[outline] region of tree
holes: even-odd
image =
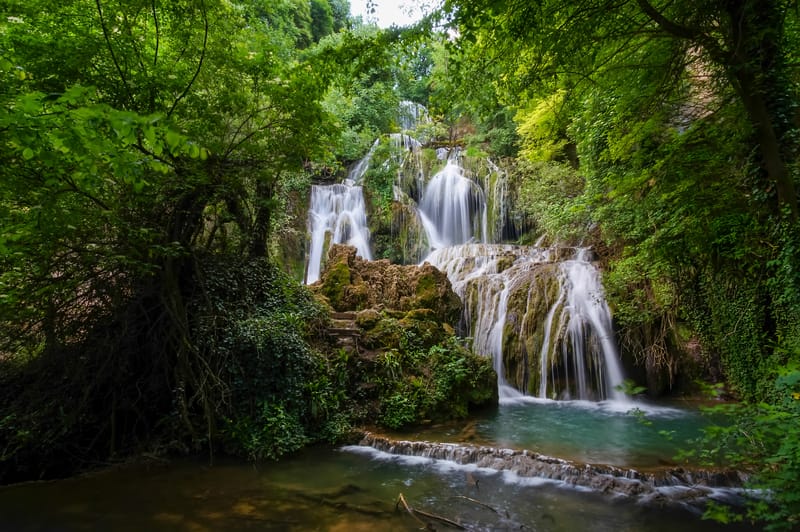
[[[319,42],[319,40],[334,31],[334,21],[331,6],[327,0],[311,0],[310,4],[311,26],[312,35],[314,42]]]
[[[709,84],[708,89],[732,88],[747,117],[762,169],[761,191],[771,199],[775,211],[785,208],[794,221],[798,214],[796,186],[786,163],[795,157],[794,131],[798,128],[790,113],[794,92],[787,68],[787,60],[794,46],[787,19],[794,16],[789,1],[699,2],[684,4],[670,2],[587,0],[566,5],[562,2],[542,2],[534,4],[512,0],[496,2],[452,0],[445,5],[454,13],[464,40],[476,42],[481,53],[485,54],[482,64],[501,63],[506,72],[515,73],[501,82],[513,92],[527,85],[538,87],[568,78],[573,85],[624,69],[646,67],[664,70],[664,91],[679,89],[681,72],[692,64],[702,74],[722,82]],[[630,62],[638,48],[662,40],[673,51],[658,64]]]
[[[0,470],[41,464],[34,474],[52,474],[68,456],[95,458],[126,452],[161,430],[193,446],[209,445],[219,437],[217,424],[232,411],[225,364],[234,364],[195,335],[204,314],[230,319],[211,304],[205,274],[210,254],[222,252],[257,263],[265,258],[276,205],[276,192],[287,175],[300,172],[331,131],[331,122],[320,103],[332,73],[301,60],[293,12],[286,3],[233,3],[215,0],[170,2],[98,0],[71,0],[54,7],[41,2],[11,2],[0,36],[2,88],[0,94],[2,145],[0,152],[0,331],[0,360],[18,380],[4,382],[0,432],[21,454],[3,454]],[[58,405],[69,404],[71,414],[56,424]],[[53,381],[53,367],[69,377]]]

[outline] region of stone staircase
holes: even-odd
[[[344,347],[348,347],[357,348],[360,333],[355,323],[356,317],[355,312],[334,312],[331,316],[332,325],[327,329],[327,333],[336,340],[337,345]]]

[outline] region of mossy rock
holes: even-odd
[[[370,308],[359,311],[356,315],[356,324],[360,329],[367,330],[373,329],[382,318],[380,313],[375,309]]]
[[[327,299],[329,303],[335,310],[340,311],[348,310],[344,297],[346,290],[350,285],[351,279],[351,270],[346,262],[338,262],[329,266],[325,271],[324,279],[320,291]]]
[[[427,321],[436,322],[436,315],[432,309],[428,308],[418,308],[407,312],[403,318],[404,320],[415,321]]]
[[[354,284],[344,287],[344,292],[342,296],[341,303],[343,309],[363,310],[370,305],[370,290],[368,286],[363,283]]]
[[[438,322],[427,319],[418,319],[419,313],[415,319],[404,318],[398,322],[405,332],[407,340],[410,338],[414,340],[415,347],[422,349],[427,349],[436,344],[441,342],[446,338],[446,334],[444,330]],[[411,312],[416,314],[416,311]]]
[[[402,329],[397,320],[393,318],[385,316],[375,323],[373,327],[362,335],[361,344],[365,349],[382,349],[380,350],[395,348],[400,345]]]

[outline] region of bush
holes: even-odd
[[[382,353],[379,357],[377,380],[381,385],[380,412],[379,423],[395,430],[424,422],[466,418],[471,407],[496,403],[497,397],[496,375],[489,358],[476,355],[460,344],[455,336],[447,337],[427,347],[423,337],[411,330],[402,335],[399,351],[393,350]]]
[[[242,416],[236,421],[229,420],[225,432],[235,446],[240,447],[246,454],[249,459],[256,461],[266,458],[276,459],[283,455],[300,449],[308,442],[303,425],[300,421],[296,412],[288,412],[284,405],[261,401],[259,410],[256,416]]]
[[[719,406],[708,410],[713,414],[725,414],[726,418],[732,420],[732,424],[727,426],[714,425],[706,429],[697,449],[686,454],[699,456],[711,465],[721,464],[753,473],[747,487],[754,489],[748,502],[746,515],[736,514],[729,508],[711,504],[705,517],[723,522],[740,521],[746,518],[754,522],[766,524],[766,530],[792,530],[800,526],[800,492],[797,488],[800,478],[800,384],[800,357],[796,353],[794,363],[774,381],[774,403],[749,403]]]

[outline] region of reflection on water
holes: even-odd
[[[395,504],[402,492],[411,506],[462,523],[468,530],[618,531],[716,530],[715,526],[703,521],[687,510],[654,508],[636,504],[631,501],[539,482],[511,482],[500,473],[478,470],[466,471],[440,462],[386,457],[326,448],[310,449],[281,462],[258,465],[230,462],[209,467],[198,461],[182,461],[166,465],[121,469],[69,480],[13,486],[0,489],[0,530],[21,531],[216,531],[258,530],[399,531],[420,529],[420,524]],[[444,524],[434,523],[436,530],[448,530]]]

